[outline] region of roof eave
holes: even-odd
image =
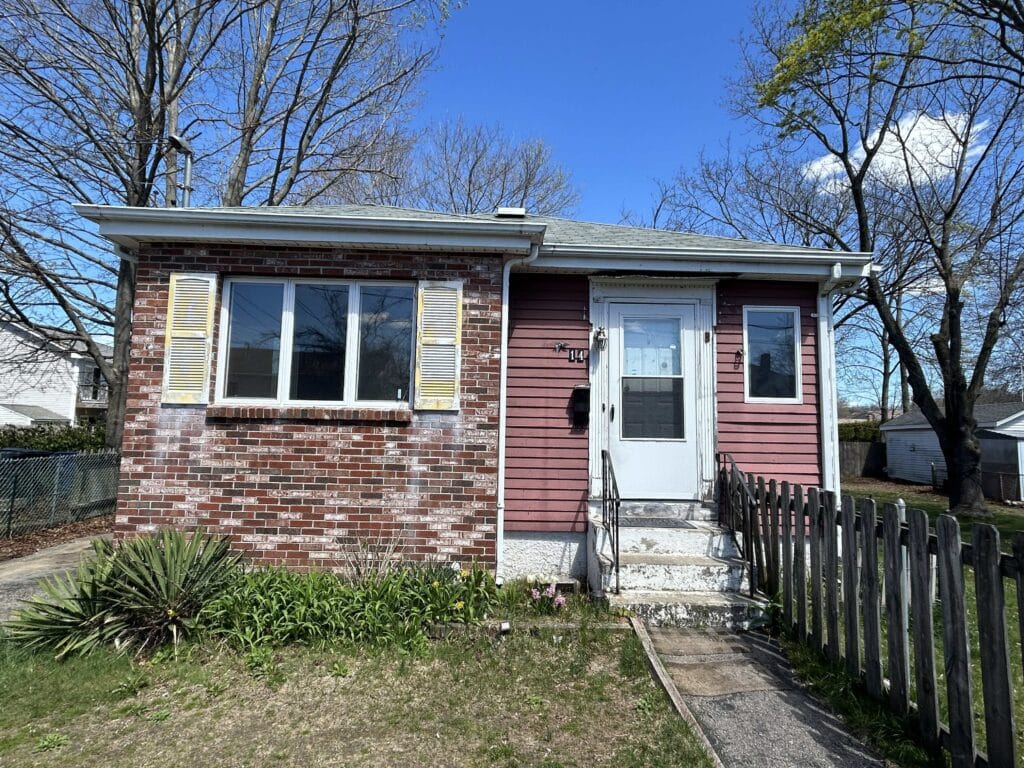
[[[542,242],[546,225],[527,222],[506,222],[359,217],[347,217],[273,212],[266,209],[247,211],[228,211],[170,208],[137,208],[75,204],[76,212],[99,225],[99,235],[132,251],[147,242],[197,242],[307,245],[328,247],[341,245],[384,248],[450,249],[508,253],[528,253],[532,245]]]
[[[854,284],[869,275],[871,267],[871,254],[821,251],[795,252],[782,249],[760,248],[755,249],[721,248],[658,248],[546,243],[540,247],[540,258],[533,264],[537,269],[582,270],[598,268],[604,270],[689,272],[712,275],[774,276],[828,282],[834,286]]]

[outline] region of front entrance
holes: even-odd
[[[700,499],[701,491],[697,398],[698,382],[698,319],[696,303],[660,304],[611,301],[608,305],[608,443],[621,496],[630,499]]]

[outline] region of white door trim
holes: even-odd
[[[592,329],[590,363],[591,409],[589,436],[590,498],[601,498],[601,450],[609,444],[608,421],[608,352],[609,302],[666,304],[690,304],[695,306],[697,371],[696,382],[698,453],[701,495],[706,499],[713,495],[715,476],[715,437],[717,429],[714,325],[716,293],[715,280],[626,277],[622,278],[590,278],[590,314]],[[599,338],[604,335],[603,347]]]

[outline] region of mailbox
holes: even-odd
[[[583,429],[588,427],[589,423],[590,401],[590,385],[576,385],[572,391],[570,401],[570,410],[573,428]]]

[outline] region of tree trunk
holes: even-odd
[[[956,420],[947,420],[947,429],[952,433],[948,437],[948,443],[943,447],[947,468],[950,511],[956,516],[989,516],[983,491],[980,445],[974,433],[973,424],[957,426]]]
[[[880,394],[880,423],[883,424],[890,419],[890,398],[891,376],[892,365],[891,364],[891,351],[888,335],[884,330],[880,338],[882,362],[882,374]]]
[[[132,309],[134,305],[136,270],[135,264],[126,258],[121,258],[119,268],[114,323],[114,339],[111,365],[114,374],[108,382],[108,404],[106,418],[106,446],[120,450],[121,446],[126,409],[127,382],[130,357],[132,322]]]

